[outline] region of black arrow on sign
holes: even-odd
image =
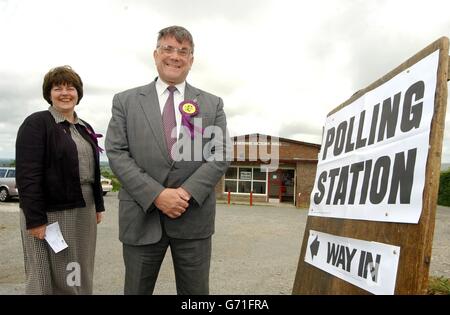
[[[318,236],[316,236],[316,237],[312,243],[311,242],[310,247],[312,259],[312,261],[315,255],[316,257],[319,249],[320,242],[318,240]]]

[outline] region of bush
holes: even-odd
[[[444,206],[450,206],[450,170],[443,172],[441,172],[440,179],[439,189],[438,198],[438,204]]]

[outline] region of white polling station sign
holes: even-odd
[[[365,241],[342,237],[316,231],[310,230],[307,248],[304,261],[341,279],[372,293],[388,295],[394,294],[398,264],[400,253],[400,247],[376,242]]]
[[[421,215],[427,157],[429,148],[430,127],[434,109],[439,49],[375,89],[368,92],[347,106],[327,117],[317,169],[314,187],[311,198],[309,215],[315,216],[392,222],[417,223]]]

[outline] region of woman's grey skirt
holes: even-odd
[[[40,240],[29,235],[26,229],[24,214],[21,209],[20,219],[26,279],[26,294],[92,294],[93,283],[94,261],[97,231],[96,214],[92,188],[91,184],[82,185],[83,196],[86,202],[86,207],[52,212],[47,212],[48,224],[58,222],[63,236],[69,247],[55,254],[46,240]]]

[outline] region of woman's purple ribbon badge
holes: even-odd
[[[191,122],[191,118],[194,116],[198,115],[200,111],[198,103],[194,100],[185,100],[179,104],[179,112],[180,110],[182,116],[182,120],[181,125],[183,125],[189,129],[191,135],[191,139],[193,139],[195,130],[196,130],[202,134],[203,134],[204,128],[200,128],[196,126]]]
[[[98,145],[98,140],[96,139],[103,137],[103,135],[101,134],[97,134],[94,132],[90,130],[91,129],[85,126],[85,128],[89,135],[96,145],[97,146],[97,150],[99,153],[103,153],[104,150]]]

